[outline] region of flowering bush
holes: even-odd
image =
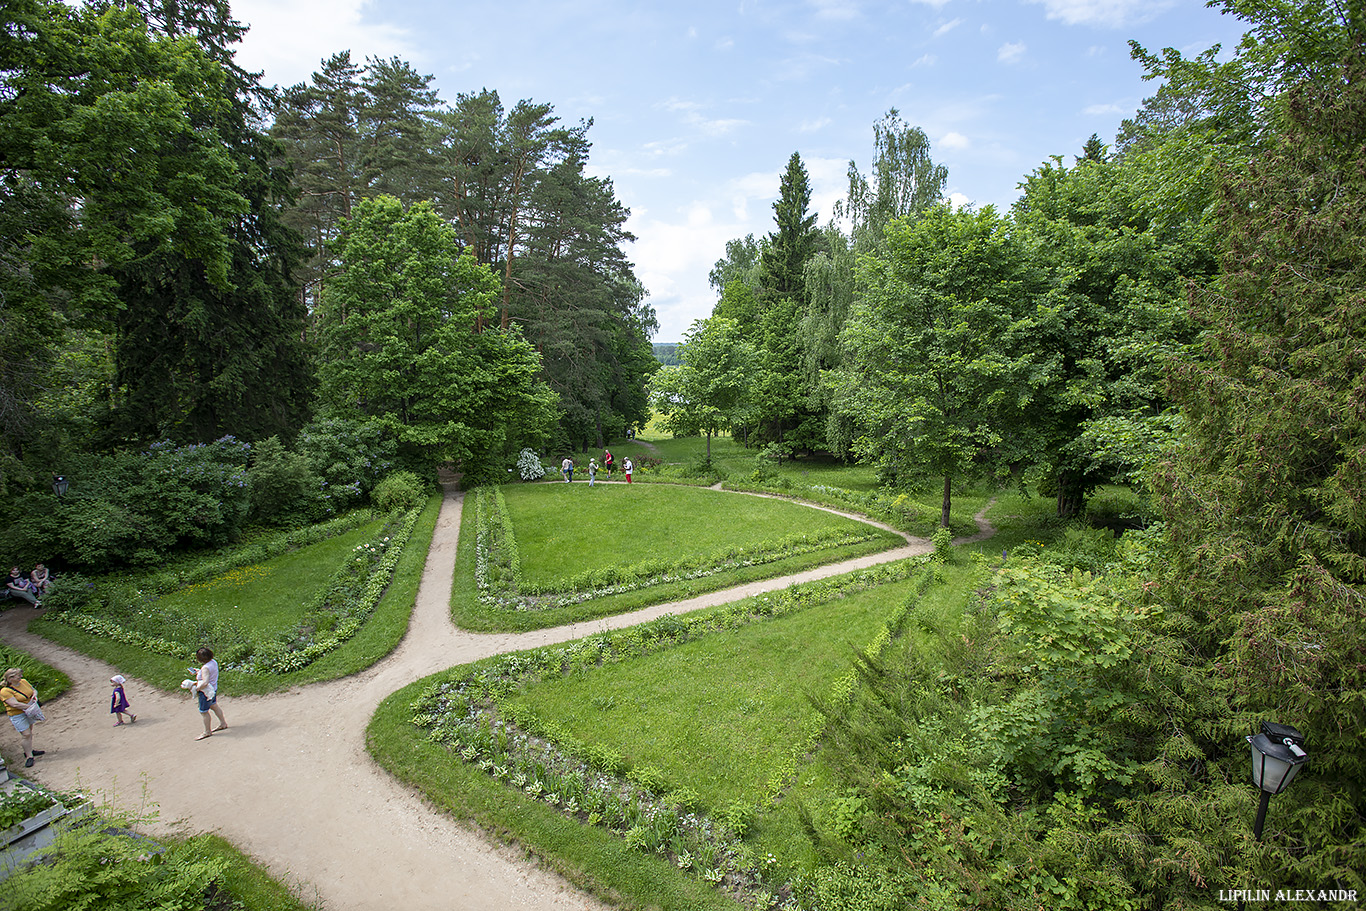
[[[546,473],[538,455],[534,450],[528,448],[521,450],[516,465],[520,478],[524,481],[531,481],[541,479]]]

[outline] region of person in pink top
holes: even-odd
[[[213,652],[207,648],[201,648],[195,653],[202,666],[196,671],[196,678],[190,689],[197,695],[199,710],[203,719],[204,731],[196,740],[208,739],[214,733],[228,728],[223,712],[217,704],[218,666],[213,657]],[[218,718],[219,723],[217,727],[211,728],[210,711]]]

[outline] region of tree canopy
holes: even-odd
[[[453,229],[438,218],[430,204],[420,203],[406,209],[392,196],[358,202],[351,218],[343,221],[335,244],[341,271],[325,292],[319,316],[321,349],[320,394],[328,414],[376,419],[390,431],[411,460],[428,466],[451,460],[473,479],[488,477],[500,458],[544,440],[554,415],[555,397],[539,376],[540,364],[536,352],[515,329],[477,331],[477,324],[495,311],[499,289],[497,278],[468,254],[460,254]]]

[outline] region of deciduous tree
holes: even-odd
[[[448,460],[461,465],[470,481],[488,478],[500,459],[525,443],[541,444],[554,416],[555,397],[540,378],[540,359],[517,330],[475,332],[476,316],[492,312],[499,290],[497,277],[467,254],[460,255],[454,231],[437,217],[429,204],[419,203],[405,211],[399,200],[384,196],[358,203],[336,242],[342,270],[325,295],[320,316],[322,344],[321,394],[329,413],[345,417],[374,418],[399,440],[402,455],[423,468]]]
[[[1025,463],[1033,454],[1038,441],[1024,417],[1047,376],[1046,366],[1034,362],[1026,316],[1039,283],[1007,225],[990,207],[976,211],[931,209],[919,222],[896,221],[888,228],[886,253],[859,261],[860,300],[855,304],[842,335],[844,365],[830,375],[835,400],[842,411],[857,416],[861,432],[853,447],[860,457],[877,465],[885,479],[903,483],[935,476],[943,481],[941,524],[949,525],[952,482],[984,471]]]

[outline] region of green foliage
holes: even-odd
[[[7,878],[0,907],[10,911],[74,911],[78,909],[116,909],[126,911],[203,911],[212,889],[227,867],[222,859],[202,857],[188,845],[164,848],[132,833],[109,836],[96,825],[84,825],[62,831],[51,846],[41,851],[41,861]]]
[[[58,799],[48,792],[16,787],[7,793],[0,794],[0,832],[11,827],[16,826],[59,803]]]
[[[18,667],[23,671],[25,679],[37,689],[42,700],[46,701],[64,693],[71,685],[70,679],[62,672],[34,658],[27,653],[15,647],[0,643],[0,671],[13,667]]]
[[[1179,217],[1161,208],[1148,190],[1155,166],[1148,158],[1135,155],[1119,160],[1083,160],[1069,170],[1057,159],[1036,169],[1024,183],[1024,193],[1012,208],[1016,230],[1047,285],[1032,323],[1031,341],[1040,364],[1048,364],[1047,386],[1036,395],[1031,419],[1042,439],[1038,461],[1043,493],[1057,497],[1059,517],[1076,515],[1095,485],[1110,480],[1137,480],[1174,433],[1161,377],[1164,363],[1194,341],[1195,330],[1182,299],[1187,282],[1209,275],[1217,268],[1202,217]]]
[[[754,356],[753,346],[743,340],[740,328],[732,319],[714,317],[694,322],[679,352],[681,366],[661,368],[651,379],[650,390],[651,402],[663,428],[675,434],[686,435],[704,433],[707,438],[707,458],[709,462],[711,437],[718,432],[729,429],[740,419],[748,403],[748,378]]]
[[[1145,806],[1164,813],[1178,800],[1205,814],[1228,798],[1217,785],[1224,776],[1241,778],[1247,751],[1241,740],[1264,719],[1290,724],[1306,732],[1315,771],[1280,798],[1265,848],[1240,852],[1231,875],[1237,881],[1273,868],[1284,885],[1365,887],[1362,827],[1366,806],[1359,784],[1366,775],[1357,734],[1366,722],[1366,670],[1358,631],[1366,620],[1366,509],[1366,426],[1359,403],[1365,361],[1358,340],[1366,327],[1361,287],[1366,283],[1366,179],[1362,151],[1366,141],[1366,83],[1359,51],[1361,22],[1350,22],[1356,38],[1336,80],[1310,82],[1283,97],[1285,124],[1247,168],[1230,173],[1222,193],[1223,273],[1216,284],[1191,299],[1205,328],[1204,358],[1179,364],[1171,385],[1185,417],[1187,436],[1155,475],[1170,542],[1160,579],[1176,620],[1162,631],[1173,639],[1163,678],[1167,761]],[[1211,852],[1221,837],[1200,827],[1190,838]],[[1264,11],[1267,26],[1289,10]]]
[[[428,495],[420,478],[408,471],[397,471],[386,476],[375,488],[372,494],[372,500],[376,509],[382,513],[390,513],[415,509],[424,503]]]
[[[939,525],[931,536],[931,541],[935,549],[936,556],[942,561],[946,561],[950,558],[952,551],[952,531],[944,525]]]
[[[397,199],[384,197],[359,203],[344,225],[336,247],[343,272],[329,284],[320,316],[323,362],[320,373],[322,398],[334,416],[375,419],[397,439],[402,454],[423,470],[447,459],[461,465],[467,478],[476,480],[505,473],[505,456],[547,432],[556,398],[539,377],[540,357],[516,330],[476,331],[479,321],[488,316],[497,292],[497,279],[467,254],[458,257],[455,232],[424,203],[405,210]]]
[[[161,561],[176,550],[226,543],[237,533],[250,507],[246,466],[250,446],[227,436],[212,443],[176,446],[168,441],[155,444],[144,452],[73,458],[67,475],[72,489],[62,498],[39,495],[44,509],[21,514],[10,528],[15,550],[35,561],[50,560],[58,553],[66,564],[84,568],[109,569],[123,564],[146,565]]]
[[[251,504],[250,515],[254,521],[264,524],[284,524],[311,516],[318,507],[318,494],[322,480],[312,471],[308,459],[300,453],[288,451],[277,437],[271,437],[256,444],[247,477]]]
[[[805,264],[815,252],[820,235],[815,227],[816,215],[808,212],[811,194],[808,174],[799,154],[794,151],[780,180],[779,197],[773,204],[776,227],[760,257],[760,280],[763,288],[776,297],[792,297],[800,294],[803,288],[803,271]]]
[[[321,480],[320,496],[323,514],[339,515],[364,502],[380,479],[394,467],[397,454],[397,444],[378,421],[335,417],[320,417],[304,427],[296,442],[296,449],[307,461],[310,468]]]
[[[930,210],[919,222],[897,221],[888,228],[886,252],[860,261],[859,278],[865,294],[852,311],[841,336],[845,362],[829,377],[839,410],[858,417],[861,433],[854,446],[860,457],[878,464],[886,477],[900,483],[929,477],[945,478],[941,525],[950,523],[950,480],[1032,459],[1037,438],[1030,430],[1029,408],[1048,371],[1030,347],[1031,295],[1038,289],[1037,275],[1006,226],[990,207],[978,212],[942,207]]]

